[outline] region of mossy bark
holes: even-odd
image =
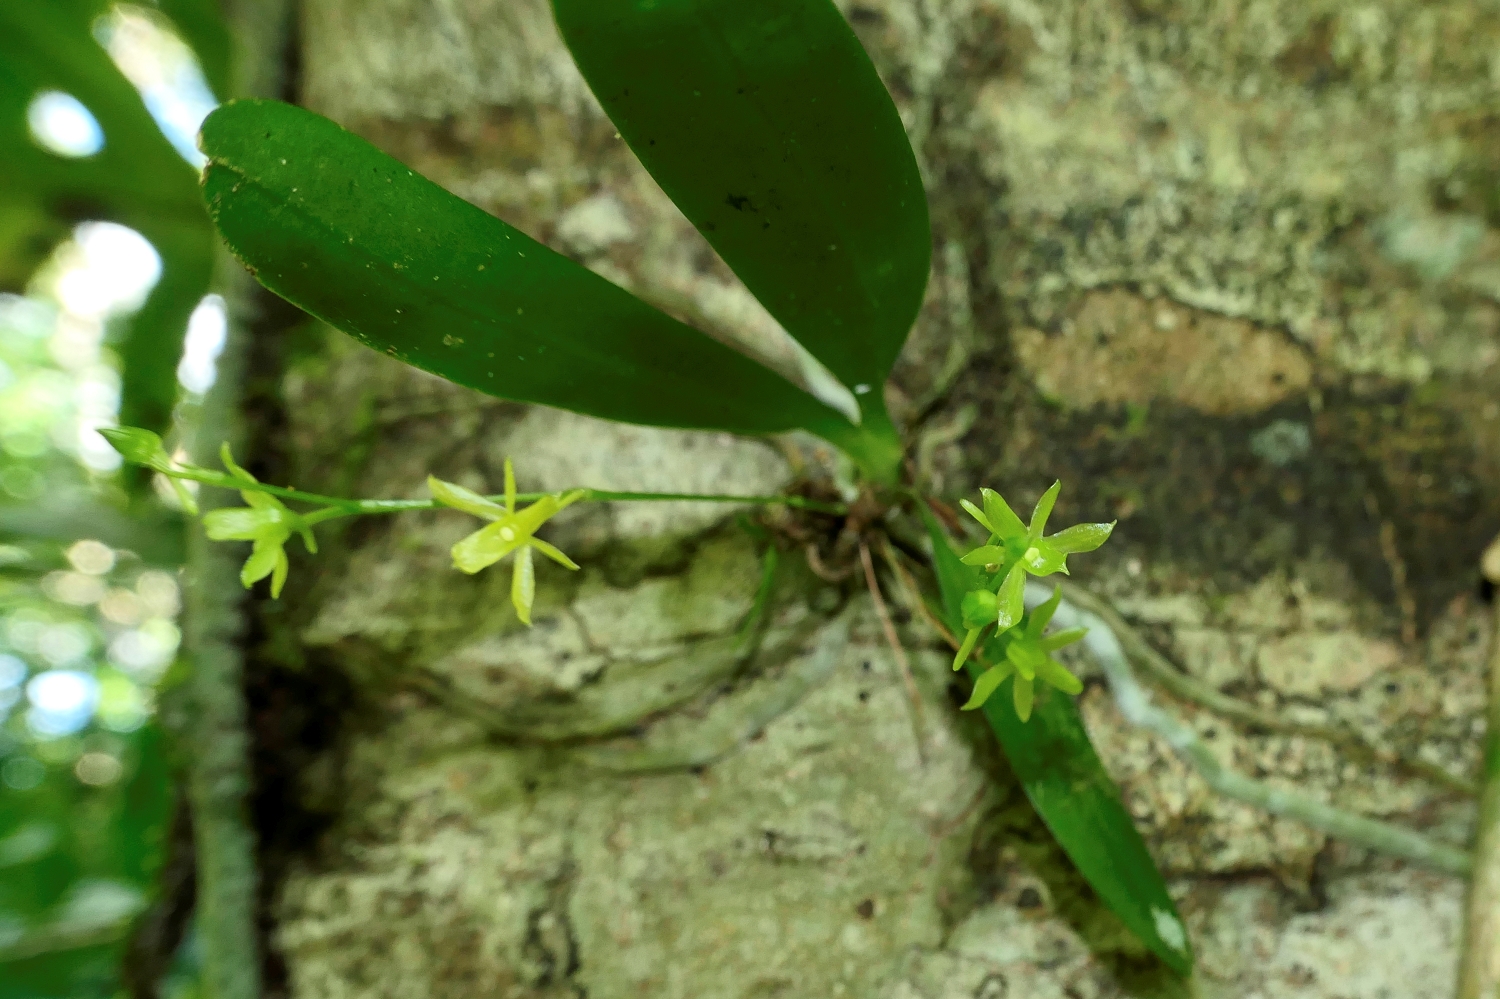
[[[1500,522],[1500,9],[1490,2],[1244,0],[864,0],[843,5],[896,97],[926,173],[937,251],[929,297],[889,398],[922,473],[948,496],[990,485],[1025,507],[1057,476],[1067,483],[1055,520],[1120,519],[1115,541],[1079,569],[1188,672],[1272,710],[1353,724],[1390,746],[1472,771],[1484,704],[1477,556]],[[542,568],[535,629],[514,621],[504,572],[465,578],[448,568],[447,546],[475,525],[452,513],[359,522],[295,567],[283,602],[258,604],[254,664],[272,980],[297,996],[1032,997],[1181,993],[1097,904],[1047,838],[984,732],[954,711],[943,656],[915,621],[905,629],[928,722],[919,748],[903,684],[864,595],[823,584],[785,554],[782,596],[755,651],[738,631],[760,579],[756,541],[719,508],[624,505],[568,511],[552,537],[585,565],[579,574]],[[462,195],[625,285],[771,344],[775,327],[632,160],[567,60],[542,0],[305,0],[303,99]],[[1156,739],[1125,727],[1095,679],[1082,698],[1095,738],[1179,897],[1199,952],[1202,995],[1442,995],[1454,978],[1462,884],[1376,858],[1216,797]],[[324,332],[306,330],[280,344],[260,420],[264,470],[304,489],[419,496],[426,474],[493,489],[508,455],[524,486],[773,492],[794,472],[770,443],[623,427],[479,398]],[[1462,843],[1473,806],[1399,772],[1350,762],[1319,741],[1241,730],[1191,706],[1175,705],[1239,770]]]

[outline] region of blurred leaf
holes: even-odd
[[[1084,727],[1076,702],[1071,697],[1055,695],[1039,698],[1029,721],[1021,722],[1007,697],[991,697],[983,706],[984,713],[1037,812],[1083,876],[1120,920],[1173,970],[1183,975],[1191,975],[1193,959],[1186,931],[1162,877],[1120,799],[1118,788],[1104,769]],[[945,621],[956,630],[960,627],[962,596],[980,584],[980,570],[963,565],[937,521],[924,507],[922,511],[933,546],[933,561],[940,588]],[[966,669],[976,681],[986,669],[971,659]],[[999,643],[992,640],[986,650],[993,665]]]
[[[149,565],[168,567],[180,564],[184,553],[181,515],[155,506],[145,510],[126,511],[104,504],[70,497],[46,503],[24,504],[0,504],[0,538],[26,538],[68,542],[81,538],[91,538],[102,541],[113,548],[134,551]]]
[[[133,424],[164,431],[177,393],[175,373],[188,316],[206,291],[212,266],[213,238],[196,191],[194,171],[162,135],[137,92],[91,35],[92,20],[105,5],[89,2],[64,2],[55,4],[0,3],[0,142],[6,151],[0,162],[0,287],[19,287],[65,225],[89,219],[114,221],[132,227],[153,243],[162,259],[162,277],[142,310],[126,326],[118,347],[124,364],[121,413]],[[27,115],[34,96],[49,89],[69,94],[88,108],[103,130],[105,146],[95,156],[63,158],[39,147],[31,138]]]
[[[130,319],[128,332],[118,345],[122,374],[119,420],[124,425],[164,430],[170,426],[172,410],[178,394],[177,366],[183,351],[183,340],[189,319],[211,286],[215,262],[216,239],[206,218],[175,224],[164,221],[145,230],[162,259],[162,275],[139,311]]]
[[[844,418],[759,364],[643,303],[623,290],[450,193],[320,115],[276,101],[237,101],[222,106],[205,122],[200,143],[211,160],[203,181],[211,215],[232,249],[266,287],[321,319],[398,359],[489,394],[637,424],[720,429],[752,434],[849,424]]]
[[[145,232],[164,216],[195,219],[203,215],[193,193],[194,172],[161,133],[135,89],[117,69],[91,33],[92,5],[0,3],[0,137],[5,143],[3,198],[10,200],[26,195],[38,198],[54,213],[72,220],[107,217]],[[32,141],[26,113],[35,94],[53,89],[72,95],[89,109],[104,132],[105,146],[98,154],[83,158],[60,157],[39,147]]]
[[[594,0],[552,0],[559,28],[585,78],[625,140],[658,183],[783,326],[847,385],[880,387],[907,337],[928,280],[931,235],[922,180],[898,113],[858,39],[830,0],[676,0],[670,3],[598,3]],[[860,402],[878,404],[879,391]]]
[[[233,64],[233,43],[222,14],[218,0],[157,0],[157,8],[169,18],[180,37],[186,42],[196,55],[205,78],[213,92],[221,98],[230,93]]]

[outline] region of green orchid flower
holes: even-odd
[[[1084,637],[1086,628],[1074,628],[1048,635],[1044,632],[1061,600],[1061,591],[1055,589],[1051,598],[1024,617],[1021,623],[998,636],[1004,658],[978,677],[971,697],[961,710],[973,710],[982,706],[1006,679],[1013,678],[1013,703],[1018,716],[1024,722],[1029,719],[1034,703],[1036,682],[1040,681],[1072,696],[1082,692],[1082,682],[1053,657],[1052,653]]]
[[[275,497],[258,491],[242,490],[241,495],[247,507],[213,509],[203,516],[205,531],[210,540],[252,541],[252,553],[242,567],[240,580],[247,589],[266,576],[271,576],[271,596],[278,599],[287,577],[289,565],[284,546],[293,533],[299,533],[308,552],[317,553],[317,545],[308,520],[288,508]],[[256,484],[257,480],[234,462],[226,443],[220,450],[221,461],[233,477],[247,484]]]
[[[1024,524],[999,494],[989,489],[982,489],[983,510],[966,500],[959,501],[965,510],[991,533],[988,542],[961,558],[966,565],[981,567],[999,585],[967,594],[964,604],[966,634],[953,667],[958,670],[971,654],[984,628],[992,622],[1002,635],[1021,621],[1024,610],[1023,600],[1026,575],[1042,577],[1059,572],[1067,574],[1067,555],[1095,551],[1109,538],[1116,523],[1078,524],[1048,537],[1043,534],[1061,487],[1061,481],[1054,483],[1036,504],[1029,524]]]
[[[515,553],[512,583],[512,602],[521,621],[529,627],[535,592],[535,582],[532,549],[536,550],[569,569],[576,570],[580,567],[557,548],[535,537],[534,533],[550,518],[585,495],[583,491],[545,496],[525,509],[517,510],[515,477],[511,460],[505,460],[505,502],[503,506],[457,485],[429,476],[428,485],[435,501],[493,522],[456,543],[451,550],[455,567],[467,573],[474,574]]]

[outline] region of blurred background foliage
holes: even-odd
[[[0,999],[141,994],[127,961],[131,940],[155,915],[178,797],[170,729],[158,707],[178,676],[181,538],[170,496],[158,497],[155,482],[126,476],[96,429],[122,422],[168,433],[185,423],[210,384],[226,330],[224,302],[211,294],[216,246],[196,188],[196,127],[229,85],[231,42],[213,0],[115,4],[95,0],[0,4],[0,526]],[[173,997],[196,994],[190,930],[173,966],[145,987]]]

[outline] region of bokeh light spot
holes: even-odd
[[[103,150],[105,139],[103,131],[95,117],[84,104],[71,95],[60,91],[43,91],[36,95],[29,106],[27,114],[28,124],[33,138],[39,146],[59,156],[70,158],[87,158]]]

